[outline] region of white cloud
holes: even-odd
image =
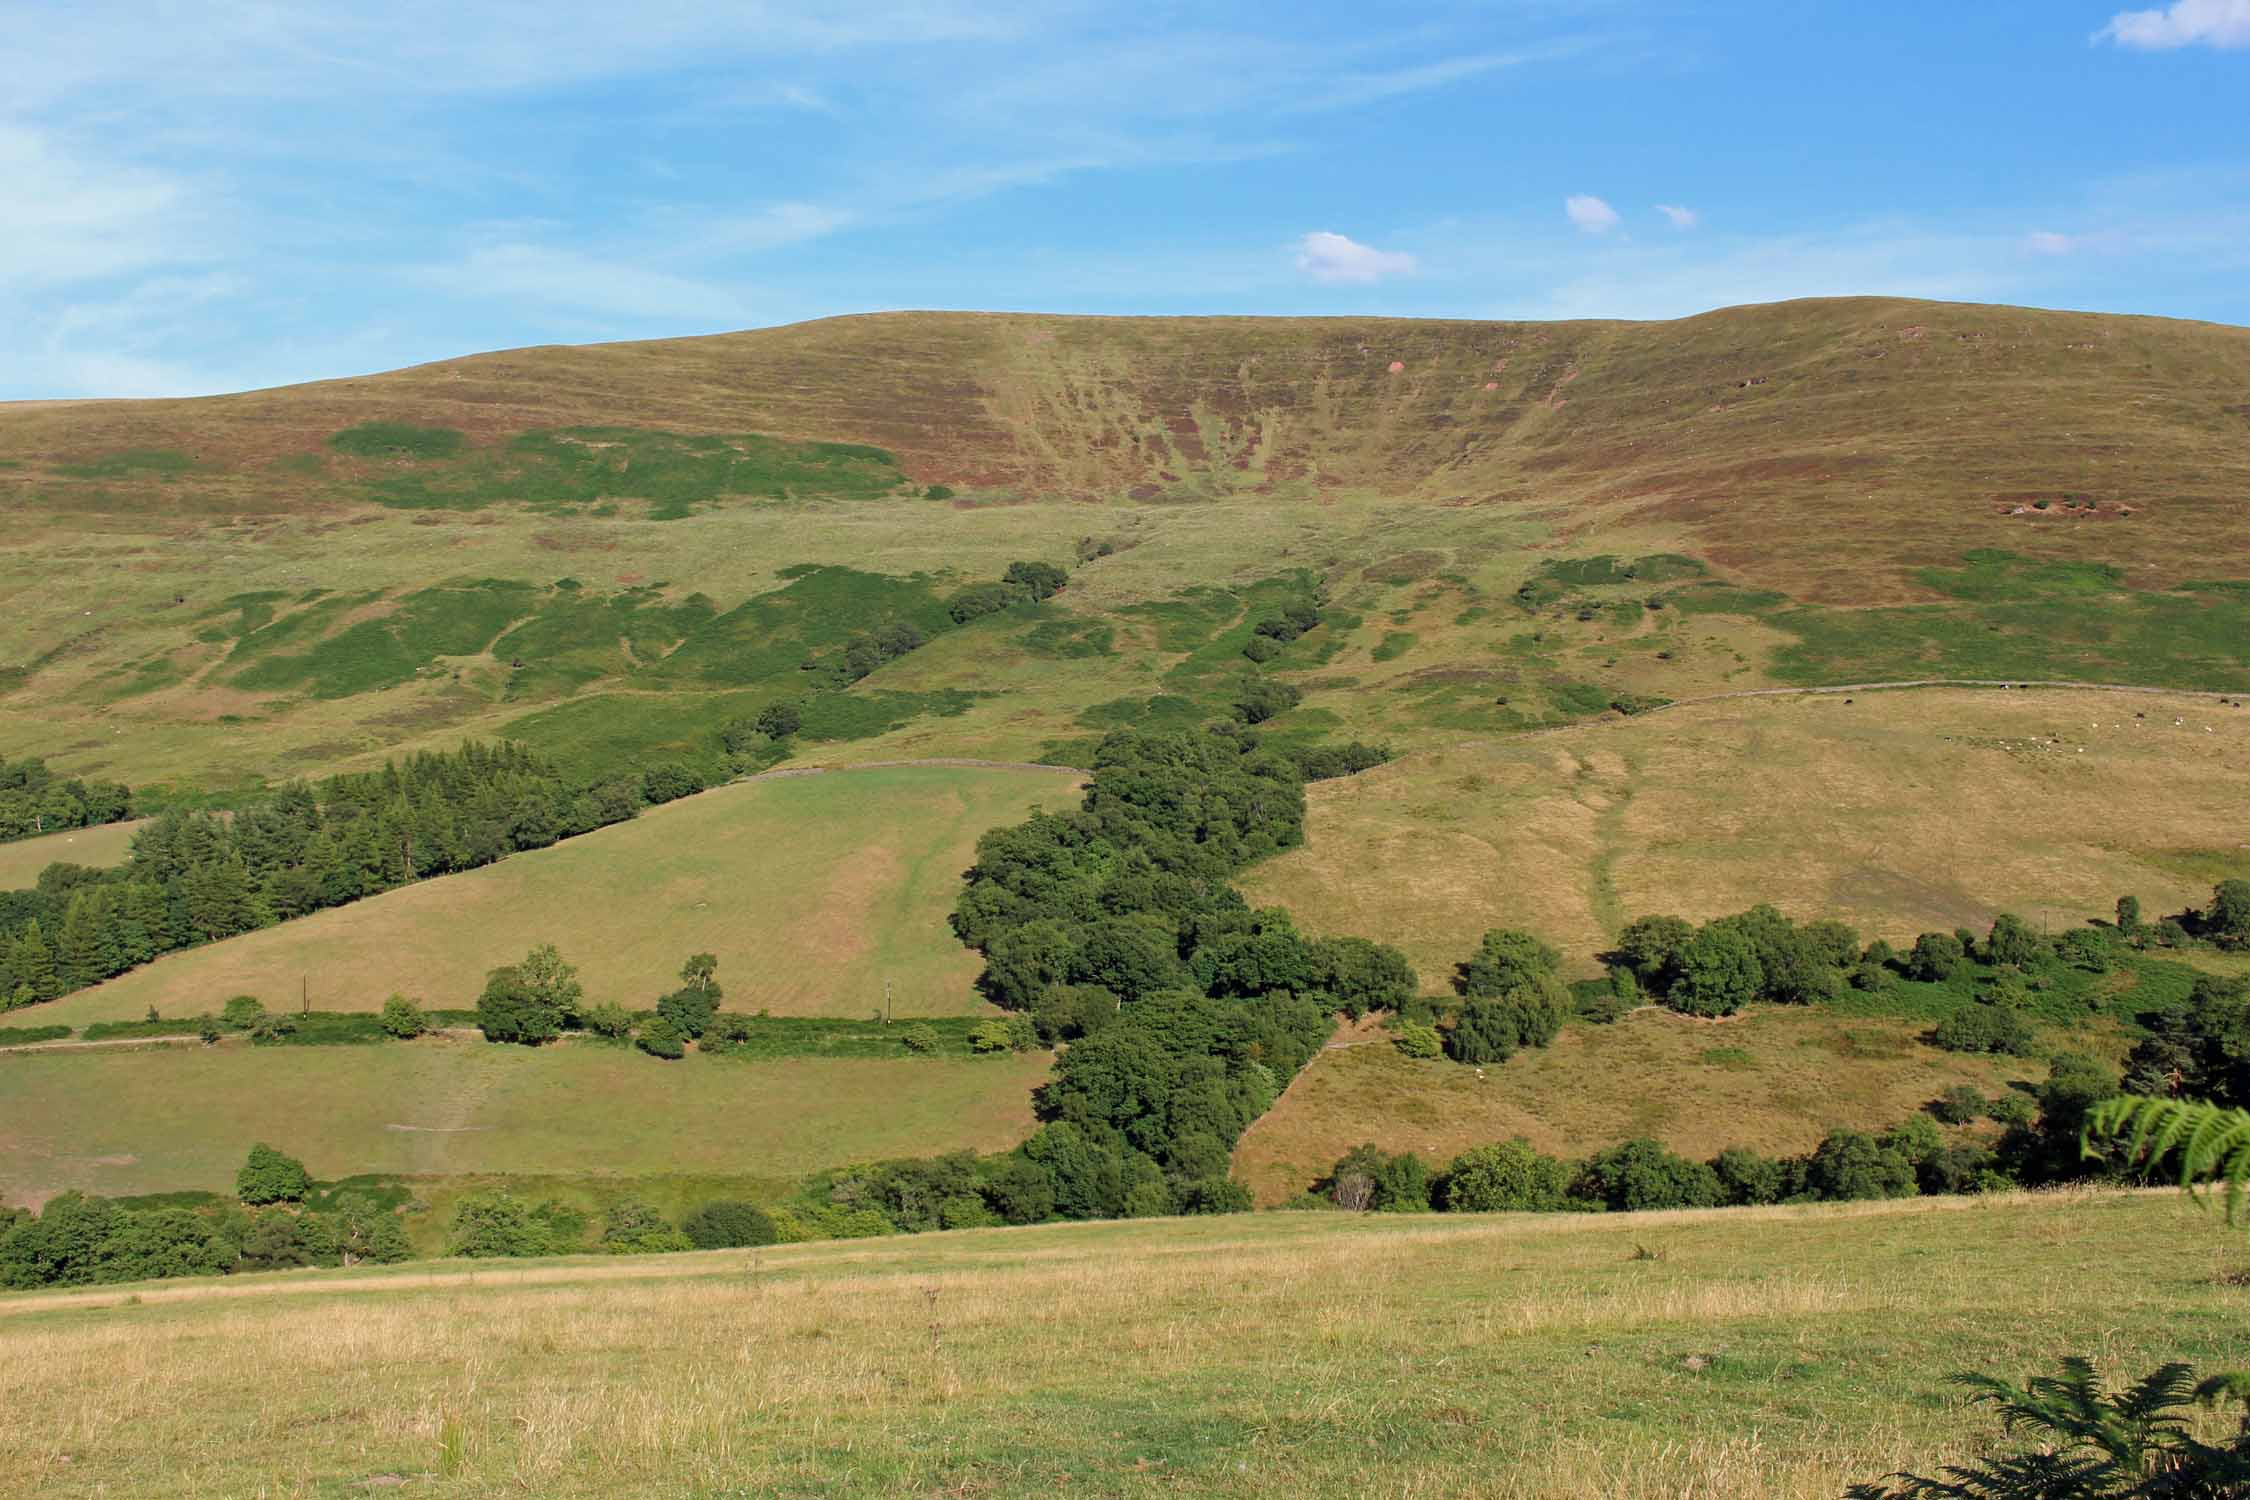
[[[2061,256],[2071,254],[2078,244],[2071,236],[2049,231],[2034,231],[2025,235],[2022,242],[2023,249],[2030,254],[2045,256]]]
[[[1683,230],[1696,228],[1700,221],[1700,216],[1697,211],[1682,206],[1666,204],[1659,204],[1655,207],[1669,222],[1673,228]]]
[[[2177,0],[2167,8],[2119,12],[2094,38],[2111,40],[2122,46],[2145,50],[2167,50],[2193,45],[2207,45],[2218,48],[2250,47],[2250,0]]]
[[[1322,284],[1372,284],[1392,275],[1410,275],[1418,268],[1412,254],[1375,249],[1332,231],[1318,231],[1306,234],[1299,243],[1298,269]]]
[[[1619,224],[1620,216],[1607,202],[1596,196],[1581,194],[1569,196],[1565,201],[1564,212],[1570,222],[1582,231],[1597,235],[1607,233]]]

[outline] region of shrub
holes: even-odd
[[[680,1037],[691,1040],[701,1038],[709,1028],[716,1014],[719,999],[710,987],[687,985],[661,997],[656,1004],[657,1018],[668,1023]]]
[[[1571,1197],[1615,1211],[1637,1211],[1718,1206],[1726,1200],[1726,1190],[1713,1166],[1679,1157],[1654,1140],[1643,1138],[1628,1141],[1593,1155],[1582,1164],[1571,1188]]]
[[[228,1030],[245,1031],[255,1028],[266,1015],[265,1007],[256,997],[248,995],[237,995],[224,1002],[219,1016],[220,1024]]]
[[[561,1033],[561,1017],[559,1011],[536,995],[517,966],[505,966],[491,970],[476,1006],[478,1024],[489,1042],[534,1045],[553,1039]]]
[[[380,1025],[385,1033],[396,1039],[411,1039],[421,1035],[427,1030],[427,1021],[422,1007],[413,1000],[401,994],[394,993],[386,1001],[380,1014]]]
[[[1627,925],[1620,934],[1616,954],[1650,992],[1661,994],[1669,988],[1678,975],[1680,958],[1696,930],[1680,917],[1659,915],[1640,918]]]
[[[1446,1050],[1456,1061],[1477,1065],[1503,1063],[1522,1047],[1544,1047],[1554,1039],[1574,1005],[1570,991],[1557,979],[1546,977],[1522,984],[1497,998],[1471,998],[1462,1002],[1444,1039]]]
[[[1932,1042],[1943,1049],[1955,1052],[2028,1056],[2032,1051],[2034,1036],[2031,1026],[2017,1009],[2001,1004],[1979,1003],[1963,1007],[1937,1025],[1930,1034]]]
[[[1004,582],[1021,590],[1035,600],[1044,600],[1059,592],[1067,582],[1068,576],[1066,570],[1052,564],[1033,561],[1017,561],[1011,563],[1002,576]]]
[[[644,1024],[636,1040],[636,1045],[645,1053],[664,1060],[679,1060],[685,1056],[685,1040],[672,1022],[661,1015]]]
[[[1030,1051],[1038,1045],[1038,1030],[1031,1017],[1019,1013],[985,1020],[970,1035],[971,1051],[982,1054]]]
[[[614,1254],[644,1254],[677,1252],[696,1248],[689,1237],[666,1221],[653,1207],[637,1200],[624,1200],[610,1208],[605,1216],[605,1228],[601,1243],[603,1252]]]
[[[772,1217],[756,1205],[740,1200],[714,1200],[699,1207],[682,1222],[680,1230],[694,1247],[700,1249],[736,1248],[768,1245],[778,1241],[778,1229]]]
[[[2045,950],[2045,944],[2019,917],[2011,913],[2003,913],[1994,921],[1983,946],[1982,958],[1989,964],[2022,966],[2034,962]]]
[[[572,1248],[584,1226],[581,1217],[552,1200],[536,1208],[504,1190],[467,1194],[455,1206],[449,1253],[469,1257],[523,1257],[562,1253]]]
[[[916,1024],[906,1028],[901,1035],[901,1044],[910,1052],[920,1055],[935,1054],[941,1046],[940,1038],[934,1029],[924,1024]]]
[[[1727,1205],[1750,1206],[1775,1203],[1784,1196],[1788,1186],[1788,1168],[1781,1162],[1744,1148],[1727,1148],[1710,1163]]]
[[[254,1205],[303,1201],[311,1187],[311,1178],[303,1163],[260,1142],[252,1146],[244,1165],[236,1175],[237,1195],[244,1204]]]
[[[1765,986],[1765,974],[1752,940],[1738,929],[1711,924],[1699,930],[1680,953],[1680,975],[1665,997],[1664,1004],[1681,1013],[1705,1017],[1729,1016],[1760,996]]]
[[[1805,1164],[1806,1191],[1823,1200],[1845,1201],[1910,1197],[1918,1191],[1913,1166],[1902,1154],[1860,1131],[1840,1130],[1825,1138]]]
[[[1394,1044],[1403,1055],[1419,1059],[1433,1059],[1443,1055],[1444,1047],[1439,1033],[1435,1027],[1417,1022],[1402,1023]]]
[[[1518,1210],[1553,1211],[1565,1207],[1570,1174],[1566,1163],[1539,1153],[1520,1137],[1507,1142],[1470,1148],[1454,1159],[1445,1172],[1440,1190],[1447,1210],[1457,1212],[1484,1212]]]
[[[1271,661],[1283,654],[1283,646],[1270,636],[1254,635],[1243,648],[1243,655],[1253,662],[1262,664]]]
[[[1919,935],[1904,962],[1904,968],[1908,977],[1921,982],[1941,982],[1956,973],[1967,961],[1966,949],[1957,936],[1948,933],[1928,932]]]
[[[613,1040],[624,1039],[632,1030],[634,1015],[622,1005],[615,1002],[602,1002],[585,1008],[581,1015],[581,1022],[585,1029],[599,1036]]]
[[[783,740],[795,734],[802,728],[803,718],[801,710],[794,702],[780,702],[768,706],[757,715],[753,725],[759,733],[774,741]]]
[[[1949,1089],[1928,1105],[1931,1113],[1939,1120],[1949,1124],[1961,1125],[1973,1122],[1985,1112],[1985,1101],[1980,1092],[1972,1086],[1963,1084]]]
[[[1427,1164],[1411,1152],[1389,1155],[1371,1143],[1356,1147],[1337,1162],[1327,1180],[1326,1203],[1348,1210],[1399,1213],[1427,1212],[1429,1208],[1431,1177]]]
[[[1262,723],[1298,705],[1303,699],[1302,691],[1293,685],[1272,677],[1254,676],[1243,683],[1237,692],[1233,705],[1235,716],[1247,725]]]
[[[2017,1128],[2029,1126],[2037,1117],[2038,1107],[2034,1098],[2028,1094],[2011,1090],[1995,1096],[1984,1104],[1984,1112],[1987,1118],[2006,1127]]]
[[[1486,931],[1476,953],[1456,967],[1455,990],[1465,997],[1499,997],[1524,985],[1557,975],[1560,965],[1560,953],[1530,933],[1517,930],[1499,929]]]

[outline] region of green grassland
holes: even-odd
[[[345,1494],[405,1483],[454,1496],[1080,1495],[1614,1497],[1810,1500],[1909,1464],[1926,1469],[1994,1447],[1998,1422],[1943,1382],[1956,1369],[2023,1377],[2067,1354],[2092,1354],[2114,1378],[2178,1357],[2214,1371],[2248,1360],[2240,1233],[2168,1193],[2051,1194],[1648,1215],[1398,1218],[1306,1214],[1058,1226],[651,1258],[409,1266],[0,1297],[7,1342],[0,1463],[28,1489],[54,1496]]]
[[[1076,800],[1076,779],[1065,772],[944,767],[892,767],[823,775],[783,775],[717,789],[564,843],[165,958],[102,985],[20,1014],[45,1024],[140,1019],[151,1007],[172,1018],[214,1011],[232,994],[255,994],[271,1008],[374,1011],[395,991],[442,1009],[472,1007],[488,971],[550,941],[579,966],[589,999],[645,1008],[674,984],[681,961],[695,951],[716,953],[728,1008],[791,1015],[865,1016],[891,998],[899,1015],[968,1014],[985,1008],[971,987],[978,965],[944,925],[978,836],[1043,804],[1060,808]]]
[[[38,1202],[69,1188],[114,1196],[193,1190],[229,1192],[245,1153],[258,1140],[281,1145],[326,1179],[369,1173],[442,1178],[472,1174],[628,1178],[644,1174],[730,1174],[782,1180],[855,1161],[952,1149],[1005,1150],[1031,1129],[1030,1089],[1046,1074],[1046,1055],[952,1058],[762,1060],[698,1055],[667,1064],[629,1048],[580,1041],[539,1049],[494,1045],[472,1037],[434,1036],[407,1044],[276,1049],[241,1046],[67,1050],[0,1057],[0,1190],[10,1202]]]

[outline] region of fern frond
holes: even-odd
[[[2226,1108],[2203,1101],[2126,1097],[2105,1101],[2089,1114],[2086,1143],[2098,1136],[2113,1141],[2124,1140],[2130,1160],[2154,1162],[2176,1155],[2183,1187],[2199,1197],[2202,1185],[2215,1182],[2224,1192],[2228,1222],[2240,1221],[2245,1198],[2250,1195],[2250,1111]]]

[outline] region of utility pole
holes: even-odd
[[[893,1013],[893,982],[887,978],[885,984],[885,1026],[891,1024]]]

